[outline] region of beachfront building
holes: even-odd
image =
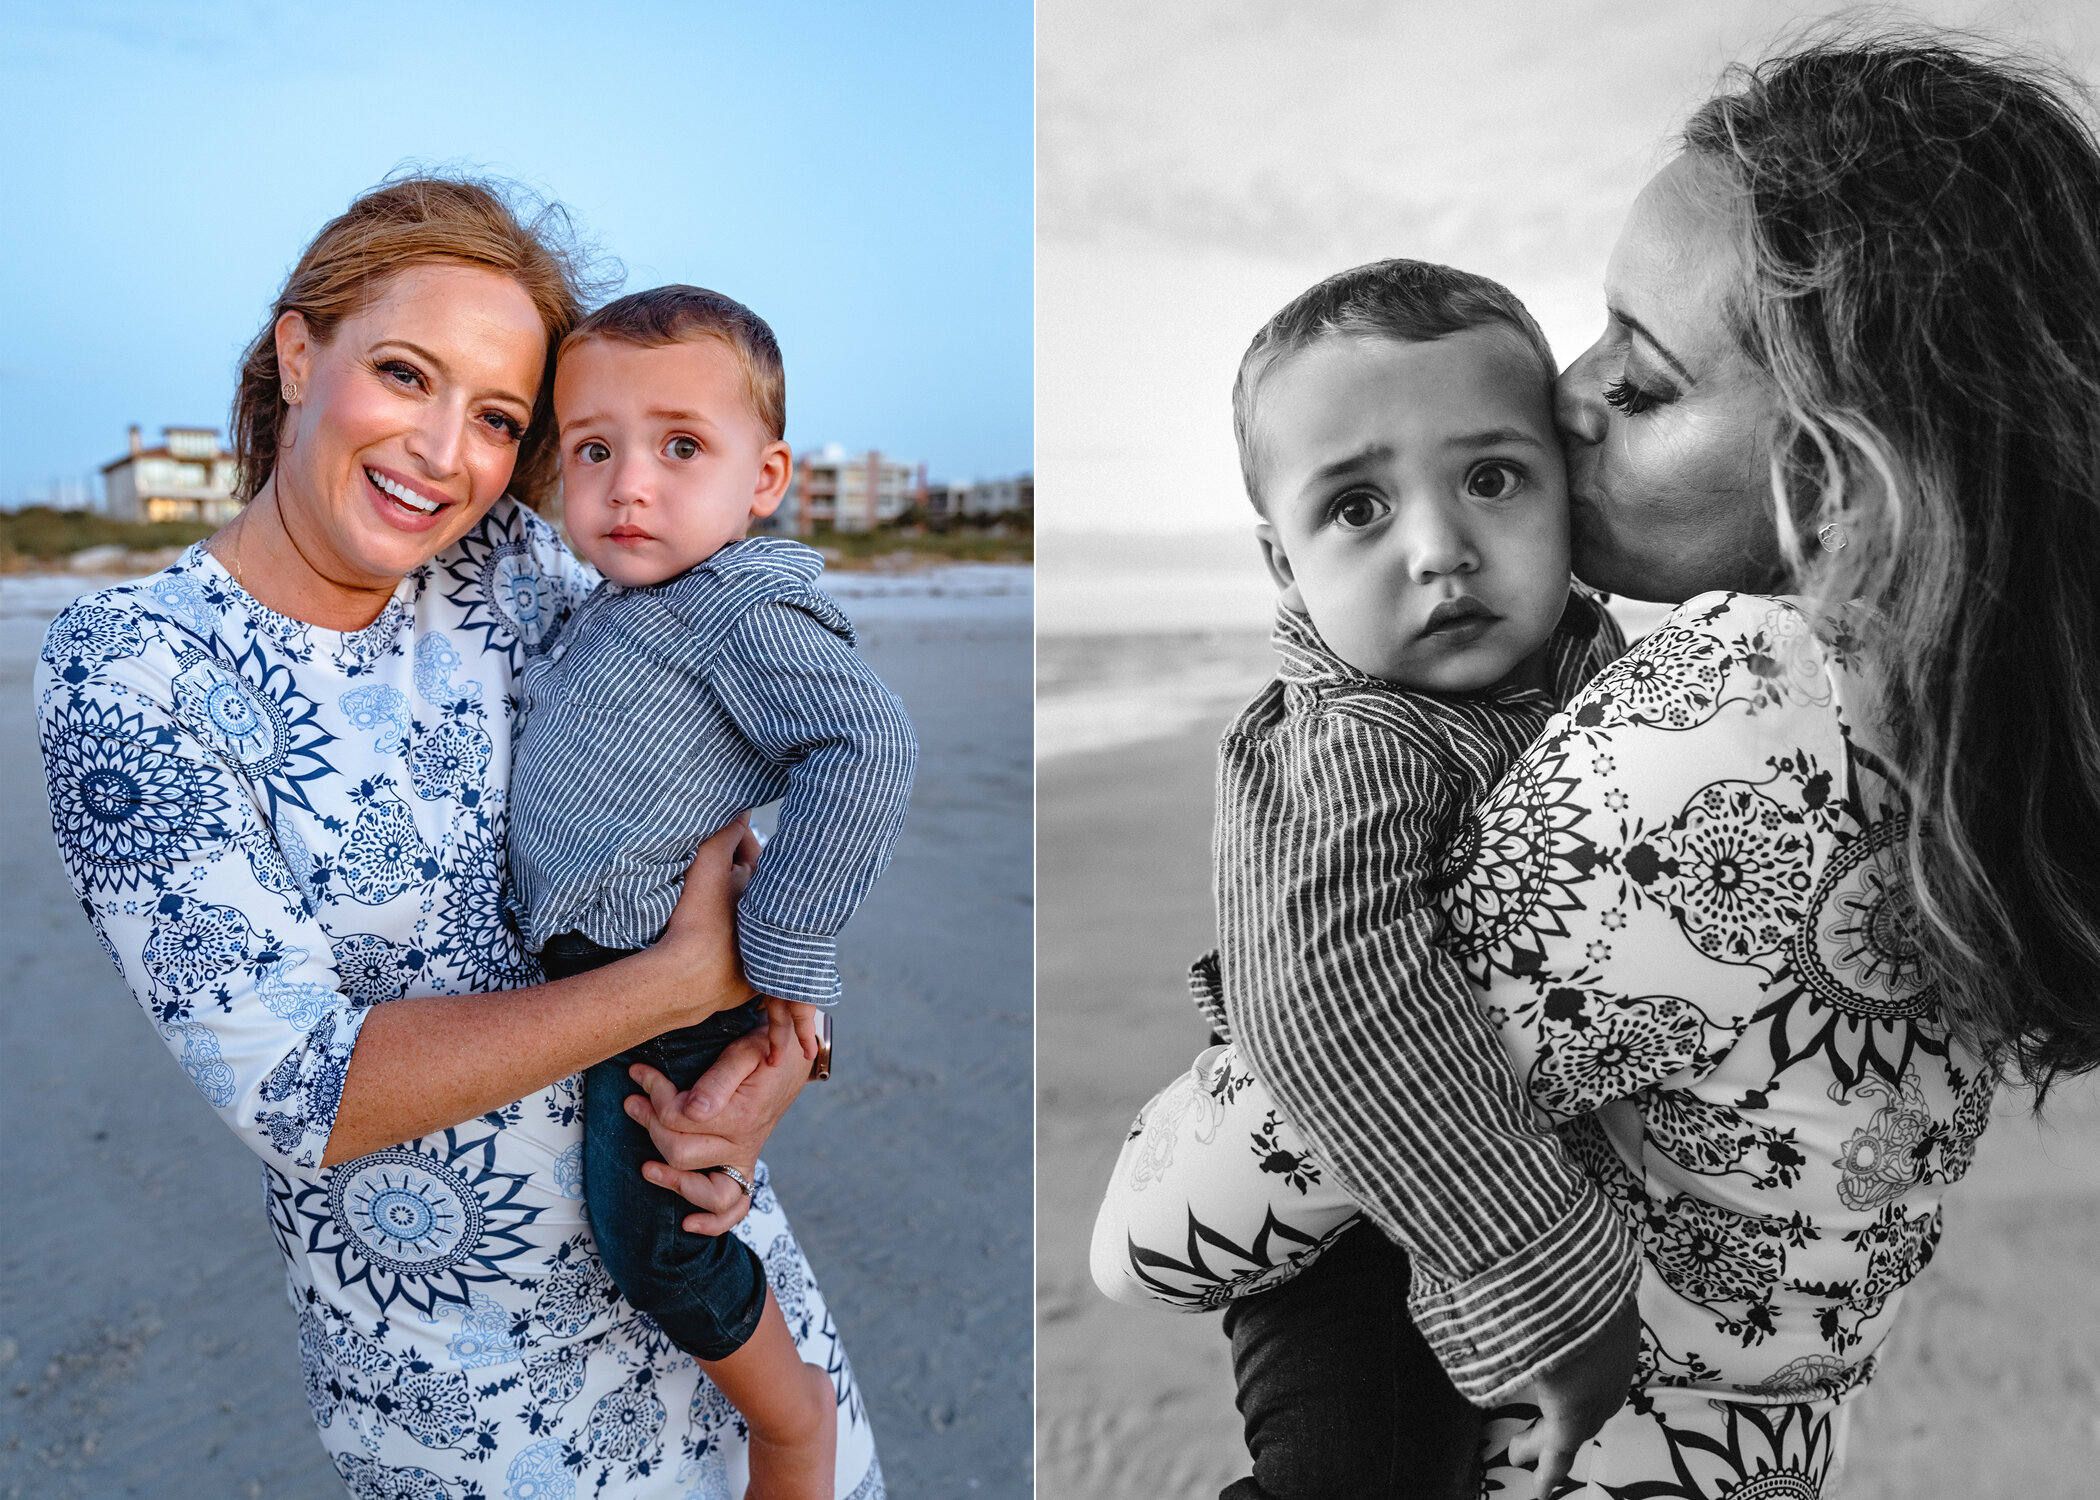
[[[1014,515],[1032,512],[1033,496],[1032,473],[1025,473],[1016,477],[974,482],[962,495],[958,514],[972,517]]]
[[[1015,477],[969,483],[934,483],[926,485],[919,502],[923,517],[930,526],[943,527],[961,519],[1032,514],[1033,491],[1032,474],[1023,474]]]
[[[803,452],[797,459],[787,495],[768,530],[781,534],[807,537],[829,531],[867,531],[896,520],[906,510],[920,503],[924,487],[925,466],[889,458],[877,451],[849,455],[841,445],[829,444]]]
[[[239,472],[235,456],[221,446],[217,428],[165,426],[160,446],[145,447],[138,424],[129,428],[129,453],[102,467],[106,510],[114,519],[145,522],[183,521],[218,524],[233,518],[240,508],[233,497]]]

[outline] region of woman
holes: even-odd
[[[1968,1168],[2003,1065],[2037,1085],[2100,1060],[2100,616],[2083,573],[2100,537],[2100,149],[2056,82],[2021,63],[1910,35],[1831,40],[1763,64],[1694,115],[1680,155],[1640,195],[1606,273],[1607,331],[1561,378],[1558,413],[1569,444],[1578,574],[1599,588],[1682,606],[1577,697],[1483,804],[1451,851],[1450,936],[1531,1097],[1640,1243],[1640,1356],[1635,1389],[1577,1456],[1509,1412],[1490,1425],[1487,1494],[1544,1492],[1570,1456],[1582,1496],[1823,1495],[1841,1454],[1850,1395],[1867,1382],[1903,1290],[1933,1254],[1942,1192]]]
[[[358,1496],[734,1495],[743,1488],[744,1437],[734,1410],[614,1289],[600,1267],[582,1215],[578,1070],[644,1039],[747,999],[733,940],[735,826],[704,845],[672,922],[655,948],[591,974],[544,984],[504,911],[504,833],[511,715],[525,658],[546,648],[589,583],[550,527],[523,506],[550,496],[556,453],[549,396],[551,352],[580,316],[578,273],[545,215],[528,227],[483,183],[411,177],[365,194],[307,247],[243,364],[234,418],[246,508],[161,574],[83,598],[50,627],[36,688],[55,831],[76,890],[126,981],[199,1088],[264,1163],[267,1202],[299,1320],[307,1395],[336,1468]],[[752,1040],[702,1085],[717,1102],[720,1137],[666,1137],[682,1168],[732,1163],[755,1181],[743,1226],[806,1358],[835,1376],[839,1495],[879,1496],[883,1485],[857,1391],[822,1300],[755,1155],[797,1085],[788,1044],[755,1070]],[[710,1212],[687,1224],[721,1233],[746,1209],[729,1181],[653,1163],[648,1174]],[[655,1131],[655,1109],[638,1099],[630,1111]]]

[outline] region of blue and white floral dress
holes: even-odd
[[[746,1436],[734,1408],[650,1322],[623,1301],[599,1265],[582,1204],[580,1077],[572,1077],[470,1122],[327,1169],[320,1166],[358,1029],[372,1006],[410,995],[485,993],[539,982],[539,971],[504,915],[504,847],[511,722],[524,661],[547,646],[592,581],[542,520],[506,499],[461,541],[406,577],[374,624],[346,634],[295,621],[258,605],[200,545],[160,574],[82,597],[49,627],[35,686],[56,840],[77,892],[128,986],[200,1091],[262,1160],[266,1202],[298,1316],[305,1387],[323,1442],[353,1495],[379,1500],[568,1500],[591,1495],[715,1500],[744,1492]],[[884,1492],[865,1411],[830,1316],[760,1164],[752,1211],[736,1230],[759,1254],[805,1359],[831,1370],[839,1400],[838,1496],[872,1500]]]

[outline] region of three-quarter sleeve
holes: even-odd
[[[341,993],[330,941],[313,917],[297,878],[235,765],[280,750],[270,740],[283,726],[258,707],[255,690],[199,653],[184,663],[119,609],[74,605],[51,626],[37,682],[41,742],[56,841],[76,894],[133,995],[199,1090],[241,1139],[278,1169],[311,1171],[319,1165],[333,1126],[349,1058],[366,1012]]]
[[[738,935],[746,976],[761,993],[828,1006],[840,998],[835,938],[887,864],[908,803],[916,761],[916,740],[901,704],[835,630],[792,602],[772,599],[747,611],[727,634],[708,668],[708,684],[739,730],[762,754],[787,767],[789,782],[775,831],[738,906]]]
[[[1263,773],[1238,789],[1232,821],[1252,830],[1259,857],[1237,859],[1221,805],[1220,879],[1238,882],[1220,895],[1238,917],[1226,934],[1224,989],[1238,1041],[1288,1117],[1380,1228],[1409,1251],[1416,1269],[1411,1304],[1418,1325],[1459,1389],[1476,1402],[1500,1398],[1530,1380],[1606,1321],[1631,1290],[1639,1267],[1631,1239],[1599,1192],[1538,1121],[1459,966],[1437,943],[1442,918],[1431,891],[1457,797],[1436,745],[1396,724],[1325,711],[1262,747]]]

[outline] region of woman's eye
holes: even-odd
[[[579,446],[577,453],[580,460],[587,464],[597,464],[610,460],[611,454],[609,446],[598,440],[588,440]]]
[[[1384,505],[1376,496],[1360,492],[1343,495],[1336,503],[1331,513],[1335,523],[1346,529],[1362,529],[1375,523],[1384,513]]]
[[[1522,485],[1524,475],[1514,466],[1505,462],[1485,462],[1475,466],[1467,475],[1464,484],[1465,493],[1470,497],[1486,500],[1501,500],[1512,496]]]
[[[387,361],[380,364],[377,369],[391,381],[403,387],[413,388],[421,385],[422,379],[420,372],[413,366],[401,361]]]
[[[680,435],[669,439],[662,450],[666,456],[683,461],[696,457],[700,451],[700,446],[692,437]]]
[[[1634,416],[1664,403],[1666,397],[1635,384],[1628,378],[1624,376],[1606,386],[1602,394],[1605,402],[1623,415]]]
[[[491,429],[500,433],[513,441],[521,440],[524,433],[523,426],[507,414],[499,412],[486,413],[484,420]]]

